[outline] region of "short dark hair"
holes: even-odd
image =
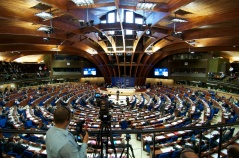
[[[181,153],[180,158],[198,158],[198,156],[193,149],[187,148],[185,148]]]
[[[71,112],[69,108],[64,106],[61,106],[59,107],[55,110],[53,115],[54,117],[54,122],[57,123],[63,123],[65,120],[70,119],[71,115]]]
[[[237,145],[230,145],[229,147],[228,145],[227,155],[228,153],[228,158],[237,158],[239,154],[239,146]]]

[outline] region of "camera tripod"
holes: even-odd
[[[130,136],[129,134],[126,134],[126,138],[127,144],[126,143],[121,153],[120,158],[122,157],[125,149],[126,147],[126,152],[127,158],[129,158],[130,155],[132,158],[135,158],[132,146],[133,145],[129,144]],[[132,156],[129,154],[129,148],[131,150]]]
[[[108,143],[110,137],[110,139],[111,145],[113,149],[115,156],[116,158],[117,156],[116,149],[115,149],[112,133],[111,129],[111,125],[110,121],[102,121],[101,124],[101,128],[97,136],[97,146],[100,147],[101,151],[100,154],[100,158],[107,158],[108,156]],[[103,140],[103,137],[106,137],[106,140]]]

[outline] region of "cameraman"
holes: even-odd
[[[69,108],[67,107],[61,106],[56,109],[53,115],[54,117],[54,121],[55,125],[48,130],[46,134],[46,141],[47,157],[50,158],[59,158],[57,157],[66,158],[80,158],[87,157],[87,151],[86,153],[88,138],[88,133],[87,131],[83,139],[83,143],[81,147],[79,147],[75,139],[75,138],[67,129],[71,119],[71,113]]]

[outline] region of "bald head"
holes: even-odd
[[[232,145],[228,146],[227,155],[228,153],[228,158],[238,158],[239,152],[239,145]]]
[[[64,107],[62,106],[60,107],[59,107],[55,110],[53,115],[54,117],[54,121],[56,124],[60,124],[65,122],[65,121],[70,119],[71,115],[70,109],[68,107]]]
[[[185,148],[181,153],[180,158],[198,158],[198,155],[194,152],[195,151],[189,148]]]

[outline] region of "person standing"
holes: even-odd
[[[55,125],[50,128],[49,129],[46,134],[46,143],[47,157],[50,158],[60,158],[58,157],[65,158],[86,158],[87,156],[87,150],[86,152],[87,147],[87,143],[89,138],[87,130],[83,140],[82,147],[78,146],[78,145],[75,138],[67,129],[71,119],[71,112],[69,108],[61,106],[56,109],[53,114],[54,120]]]

